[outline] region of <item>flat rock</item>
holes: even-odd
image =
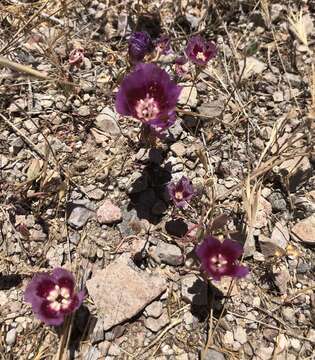
[[[195,108],[196,107],[198,102],[197,95],[197,91],[196,87],[192,87],[191,85],[187,86],[187,84],[178,84],[183,86],[178,102],[181,105],[187,105],[193,108]]]
[[[219,116],[221,115],[223,110],[224,110],[224,105],[223,101],[219,100],[215,100],[213,101],[208,103],[204,103],[200,106],[198,107],[198,111],[200,114],[201,115],[208,117],[214,118]]]
[[[291,234],[298,240],[302,242],[307,245],[315,245],[315,214],[314,214],[309,217],[295,224],[291,230]]]
[[[87,200],[77,200],[70,204],[70,205],[72,209],[71,210],[68,220],[69,225],[77,229],[81,228],[86,224],[88,220],[94,216],[93,208],[93,204]]]
[[[162,241],[160,241],[157,246],[155,250],[155,257],[157,257],[160,261],[169,265],[177,266],[182,264],[183,262],[183,258],[182,253],[179,247],[173,244],[169,244]]]
[[[119,127],[117,123],[117,116],[115,112],[108,107],[107,107],[102,110],[102,112],[96,117],[95,122],[95,126],[102,131],[109,134],[114,135],[119,135],[120,131]]]
[[[286,249],[288,242],[290,237],[288,228],[280,222],[277,222],[274,227],[271,237],[271,242],[278,246],[284,250]]]
[[[167,313],[163,313],[160,317],[156,319],[152,317],[150,317],[144,320],[144,324],[146,327],[147,328],[153,332],[157,332],[167,325],[169,323],[169,319]]]
[[[166,290],[166,283],[165,279],[157,275],[150,275],[147,273],[139,270],[130,263],[127,257],[120,257],[104,269],[96,272],[94,276],[86,283],[88,291],[104,321],[104,331],[131,318],[137,314],[162,293]]]
[[[226,359],[224,355],[224,354],[212,349],[208,349],[205,355],[204,359],[207,360],[224,360]]]
[[[158,318],[161,316],[163,309],[163,305],[161,301],[155,301],[153,302],[147,306],[144,313],[145,313],[145,316],[149,317]]]
[[[240,326],[238,326],[233,330],[234,334],[234,339],[239,342],[239,343],[243,345],[244,344],[247,342],[247,334],[244,328]]]
[[[122,213],[119,207],[118,207],[111,202],[112,201],[108,199],[98,208],[97,213],[97,219],[100,224],[112,224],[118,222],[122,220]]]
[[[246,60],[245,69],[242,76],[242,79],[247,79],[254,75],[256,75],[260,74],[265,70],[267,69],[267,65],[263,62],[259,60],[254,57],[247,57]],[[240,74],[243,70],[244,64],[244,60],[240,60],[239,62]]]

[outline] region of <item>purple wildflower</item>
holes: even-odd
[[[132,33],[129,39],[129,57],[130,61],[132,64],[136,64],[142,61],[146,55],[150,53],[153,49],[153,45],[152,40],[150,36],[147,32],[135,32],[133,33]]]
[[[237,260],[243,252],[242,246],[238,243],[234,241],[227,239],[222,243],[217,239],[211,236],[207,236],[201,244],[197,247],[196,252],[201,262],[201,268],[209,275],[215,280],[220,280],[222,276],[227,276],[239,278],[244,277],[248,274],[249,271],[247,267],[238,265]]]
[[[172,182],[167,185],[167,189],[170,197],[176,206],[181,208],[185,208],[190,200],[194,195],[195,193],[193,187],[191,183],[187,178],[183,176],[177,183]]]
[[[217,53],[217,49],[215,44],[211,41],[207,41],[199,35],[192,37],[189,39],[185,52],[187,56],[191,61],[197,65],[201,66],[205,66],[209,60],[215,57]]]
[[[169,37],[166,35],[162,35],[156,42],[155,44],[156,50],[158,53],[162,55],[166,55],[170,53],[171,52],[170,41]]]
[[[153,128],[155,132],[160,132],[172,125],[175,121],[176,116],[175,109],[178,98],[182,88],[178,86],[170,78],[166,71],[153,64],[138,64],[134,71],[125,77],[121,84],[120,88],[117,94],[115,103],[116,111],[122,115],[131,116],[139,120],[144,124]]]
[[[69,59],[69,64],[74,66],[79,67],[84,60],[84,49],[82,48],[76,48],[70,52]]]
[[[32,305],[32,309],[36,317],[48,325],[58,326],[63,323],[65,316],[75,311],[81,304],[84,298],[84,290],[76,293],[74,288],[75,284],[73,275],[67,270],[60,268],[55,268],[51,275],[47,273],[39,273],[35,275],[26,288],[24,296],[24,300]]]

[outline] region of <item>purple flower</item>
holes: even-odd
[[[171,52],[170,41],[169,37],[166,35],[162,35],[156,42],[155,44],[156,50],[158,53],[162,55],[166,55],[170,53]]]
[[[207,41],[199,35],[192,37],[189,39],[185,52],[187,56],[191,61],[197,65],[201,66],[205,66],[209,60],[215,57],[217,53],[217,49],[215,44],[211,41]]]
[[[38,319],[49,325],[57,326],[63,323],[65,316],[75,311],[81,304],[84,298],[85,293],[82,291],[76,293],[74,288],[75,284],[73,275],[67,270],[60,268],[55,268],[51,275],[47,273],[39,273],[35,275],[26,288],[24,296],[24,300],[32,305],[32,309]]]
[[[222,243],[217,239],[211,236],[207,236],[204,240],[196,249],[196,253],[199,258],[201,262],[201,268],[209,275],[215,280],[220,280],[222,276],[227,276],[239,278],[244,277],[248,274],[249,271],[247,267],[238,265],[237,260],[243,252],[242,246],[238,243],[234,241],[227,239]]]
[[[129,39],[129,57],[130,61],[132,64],[136,64],[142,61],[146,55],[150,53],[153,49],[153,45],[152,40],[150,36],[147,32],[135,32],[133,33],[132,33]]]
[[[195,193],[193,187],[191,183],[187,178],[183,176],[177,183],[172,182],[167,185],[167,189],[170,197],[176,206],[181,208],[185,208],[190,200],[194,195]]]
[[[176,116],[175,109],[178,98],[182,88],[178,86],[170,78],[166,71],[153,64],[138,64],[134,71],[125,77],[122,82],[116,97],[116,104],[115,102],[116,111],[122,115],[131,116],[139,120],[144,124],[148,125],[153,128],[155,132],[160,132],[172,125],[175,121]]]

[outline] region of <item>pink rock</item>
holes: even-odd
[[[111,202],[111,200],[107,199],[99,208],[97,211],[97,219],[100,224],[110,224],[121,221],[122,219],[122,213],[119,207],[118,207]]]
[[[102,270],[97,272],[86,284],[88,291],[96,306],[99,314],[103,318],[103,322],[104,331],[112,327],[133,317],[159,296],[159,295],[166,290],[166,282],[164,278],[159,275],[150,275],[146,272],[138,269],[129,262],[128,257],[122,256]]]

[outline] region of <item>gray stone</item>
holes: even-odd
[[[155,257],[157,257],[160,261],[169,265],[176,266],[181,265],[183,262],[183,258],[182,253],[179,247],[175,245],[166,243],[162,241],[160,241],[157,246],[154,252],[155,253]]]
[[[183,132],[183,129],[180,120],[176,120],[175,124],[168,129],[168,133],[166,137],[166,140],[169,141],[174,141],[178,140],[181,136]]]
[[[239,342],[239,343],[243,345],[244,344],[247,342],[247,334],[244,328],[240,326],[237,326],[234,330],[233,328],[234,335],[234,339]]]
[[[164,313],[158,318],[149,317],[144,320],[144,324],[146,327],[147,328],[153,332],[157,332],[163,328],[169,323],[169,319],[167,313]]]
[[[206,354],[205,355],[204,360],[224,360],[226,359],[224,355],[224,354],[221,353],[217,351],[212,349],[208,349]]]
[[[17,331],[14,327],[13,329],[10,329],[7,333],[5,338],[6,344],[10,346],[14,345],[16,341]]]
[[[290,237],[288,228],[280,222],[277,222],[274,227],[271,237],[271,242],[278,246],[284,250],[286,249],[288,242]]]
[[[94,276],[86,283],[88,291],[104,321],[104,330],[110,329],[111,327],[129,319],[136,315],[161,294],[166,288],[166,283],[164,279],[158,275],[151,275],[136,268],[127,256],[121,257],[116,260],[104,269],[96,272]]]
[[[68,224],[73,227],[77,229],[79,229],[83,227],[87,222],[90,219],[94,216],[93,205],[92,203],[87,200],[77,200],[72,203],[71,204],[72,209],[68,219]]]
[[[88,106],[85,105],[81,106],[78,110],[78,115],[85,117],[86,117],[90,115],[90,110]]]
[[[158,318],[161,316],[163,309],[163,305],[161,301],[155,301],[153,302],[147,306],[144,312],[145,316],[149,317]]]
[[[283,92],[281,91],[277,91],[273,93],[273,98],[274,102],[282,102],[284,99]]]
[[[101,114],[98,115],[95,120],[95,126],[102,131],[106,133],[108,133],[112,135],[118,135],[121,133],[119,127],[117,123],[117,114],[112,110],[108,107],[107,107],[102,110]]]
[[[281,192],[279,191],[273,191],[268,198],[268,200],[271,204],[273,210],[276,211],[285,211],[287,206],[286,203],[286,202]]]
[[[202,278],[200,278],[193,274],[185,276],[181,279],[181,293],[183,300],[189,303],[199,306],[206,306],[208,303],[208,292],[207,285]]]
[[[90,339],[93,345],[94,344],[103,341],[105,338],[105,334],[103,326],[103,322],[102,318],[98,318],[96,323],[93,329],[93,331],[90,337]]]
[[[245,69],[243,73],[242,79],[247,79],[253,76],[254,75],[258,75],[262,73],[263,71],[267,69],[267,65],[263,62],[259,60],[254,57],[247,57],[246,60]],[[244,66],[244,60],[239,60],[239,65],[240,73],[242,73]]]
[[[221,115],[224,108],[224,104],[222,100],[216,100],[208,103],[204,103],[200,106],[198,108],[198,112],[202,115],[213,118],[217,117]]]

